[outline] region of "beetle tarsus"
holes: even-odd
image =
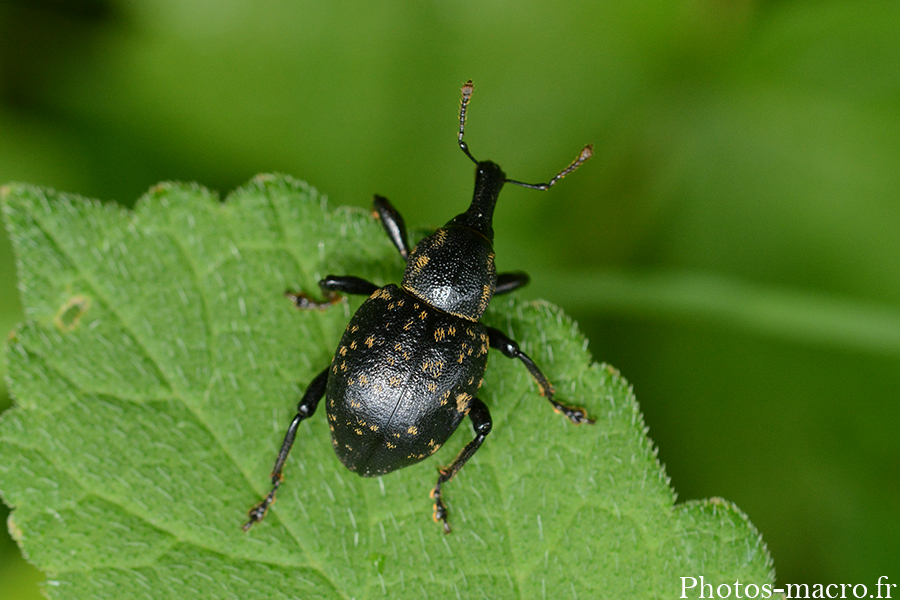
[[[328,292],[324,301],[319,301],[314,299],[306,293],[287,290],[284,294],[287,298],[291,300],[295,307],[301,310],[324,310],[339,302],[342,298],[337,292]]]
[[[440,479],[431,493],[431,497],[434,499],[433,516],[434,521],[440,523],[445,534],[451,533],[452,529],[447,520],[448,511],[441,498],[441,481]],[[441,468],[440,472],[442,477],[446,476],[447,472]]]
[[[565,415],[573,424],[594,424],[595,420],[588,417],[585,410],[583,408],[570,406],[552,400],[555,411]]]
[[[248,511],[248,521],[242,526],[242,530],[246,532],[256,523],[262,520],[265,516],[269,507],[275,500],[275,495],[279,485],[280,485],[281,479],[275,479],[273,488],[267,496],[263,500]]]

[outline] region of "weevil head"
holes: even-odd
[[[486,310],[496,287],[496,271],[494,263],[492,216],[499,194],[506,180],[505,174],[497,164],[485,160],[476,164],[476,178],[473,199],[467,211],[453,218],[443,227],[421,241],[410,254],[402,285],[409,292],[442,311],[471,320],[478,320]]]

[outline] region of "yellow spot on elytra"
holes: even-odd
[[[364,344],[370,348],[374,345],[375,341],[374,335],[370,335],[365,341]]]
[[[410,426],[407,431],[408,434],[413,435],[417,435],[418,432],[416,427],[414,426]]]
[[[366,385],[368,384],[368,380],[366,375],[364,374],[360,374],[359,379],[360,385]]]
[[[390,442],[386,442],[386,445],[388,449],[393,449],[397,447],[396,445]]]
[[[449,326],[448,329],[448,335],[453,336],[455,336],[456,332],[456,330],[454,326]]]
[[[347,352],[347,347],[342,345],[339,350],[339,354],[342,356],[346,356]]]
[[[371,424],[373,425],[369,425],[370,430],[374,431],[378,431],[379,427],[377,425]]]
[[[437,390],[437,387],[435,383],[434,382],[430,382],[427,386],[428,391],[433,393],[434,392]]]
[[[444,340],[445,336],[445,330],[442,328],[437,328],[439,329],[435,330],[434,335],[435,341],[439,342]]]
[[[354,340],[353,340],[350,345],[350,349],[352,350],[356,350],[357,348],[357,342]]]
[[[464,354],[461,352],[457,360],[458,363],[463,363],[464,359]]]
[[[411,319],[403,326],[404,331],[408,331],[413,325],[415,320]]]
[[[419,315],[420,320],[425,320],[427,317],[427,311],[422,311]]]
[[[393,387],[395,387],[399,386],[401,382],[401,378],[397,376],[392,376],[389,380],[389,385]]]
[[[456,396],[456,407],[458,412],[463,413],[467,411],[469,407],[470,400],[473,399],[471,395],[467,393],[461,393]]]
[[[353,333],[357,331],[358,331],[359,327],[356,325],[352,325],[349,329],[350,332]]]

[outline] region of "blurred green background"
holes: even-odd
[[[871,587],[881,574],[900,584],[900,405],[900,3],[709,0],[492,1],[254,2],[246,0],[7,0],[0,2],[0,181],[23,181],[130,205],[152,184],[165,179],[193,180],[226,193],[259,172],[280,171],[308,180],[338,204],[368,206],[375,191],[391,198],[412,226],[438,226],[463,208],[471,196],[472,166],[454,144],[459,85],[469,77],[477,83],[466,136],[476,157],[495,160],[516,180],[544,181],[593,141],[596,158],[548,194],[511,187],[504,191],[494,219],[499,269],[531,271],[534,283],[522,293],[555,301],[581,322],[596,359],[611,362],[631,381],[680,500],[721,495],[737,503],[765,535],[781,583],[864,583]],[[0,542],[0,597],[35,598],[40,577],[8,539]],[[22,317],[9,242],[0,236],[0,330],[8,332]],[[2,387],[0,410],[10,404]]]

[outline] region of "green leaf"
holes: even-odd
[[[592,362],[585,340],[561,310],[545,303],[499,298],[484,320],[512,336],[540,364],[565,402],[585,406],[598,423],[579,427],[554,414],[521,364],[494,353],[480,395],[491,410],[495,427],[482,448],[445,490],[454,532],[446,537],[431,519],[430,491],[437,473],[473,437],[468,425],[461,428],[435,458],[380,478],[363,479],[344,469],[333,453],[324,416],[304,421],[285,471],[286,479],[267,518],[247,533],[240,531],[248,509],[267,492],[270,467],[304,385],[327,364],[358,298],[323,311],[297,311],[282,295],[285,289],[316,290],[316,281],[328,273],[358,275],[382,284],[398,280],[404,265],[377,223],[361,210],[327,209],[323,198],[305,183],[279,176],[260,176],[222,202],[197,185],[159,184],[130,210],[19,184],[2,189],[3,210],[18,259],[20,286],[28,320],[8,340],[9,386],[17,405],[0,418],[0,492],[13,511],[8,525],[28,558],[50,576],[45,591],[53,598],[263,598],[474,597],[673,598],[681,594],[682,576],[715,583],[772,583],[771,563],[760,536],[738,508],[719,499],[677,505],[628,384],[612,367]]]

